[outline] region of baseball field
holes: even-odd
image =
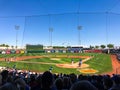
[[[0,66],[8,67],[10,68],[14,68],[22,70],[28,70],[36,72],[41,72],[41,73],[47,70],[51,70],[52,73],[63,73],[67,74],[71,73],[80,74],[101,74],[105,73],[110,72],[112,71],[112,67],[111,56],[109,54],[97,53],[27,53],[29,54],[25,53],[27,54],[1,54],[0,57]],[[82,59],[82,63],[80,67],[79,65],[79,60]],[[74,62],[72,64],[71,60],[72,58]]]

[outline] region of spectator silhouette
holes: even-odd
[[[116,75],[112,77],[113,82],[113,86],[109,89],[112,90],[120,90],[120,76]]]
[[[76,75],[73,73],[72,72],[69,76],[72,84],[74,84],[77,80],[77,75]]]
[[[113,82],[110,77],[107,77],[107,76],[103,78],[103,81],[104,89],[107,90],[111,88],[113,84]]]
[[[42,85],[41,90],[55,90],[55,88],[53,88],[53,81],[54,79],[52,73],[48,71],[45,71],[42,76],[41,79],[41,83]]]
[[[71,86],[71,82],[69,77],[65,76],[63,78],[63,89],[69,89]]]
[[[2,84],[2,75],[0,73],[0,87]]]
[[[99,90],[88,81],[86,80],[82,80],[84,81],[79,81],[72,85],[70,89],[71,90]]]
[[[15,84],[11,83],[5,83],[4,85],[0,87],[0,90],[19,90],[16,86]]]
[[[4,69],[1,73],[2,77],[2,85],[3,85],[7,82],[8,74],[9,71],[5,70]]]
[[[62,90],[63,88],[63,82],[62,78],[57,78],[55,81],[55,85],[57,89],[58,90]]]

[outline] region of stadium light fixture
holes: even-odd
[[[82,30],[82,26],[77,25],[79,26],[77,27],[78,31],[78,45],[81,45],[81,39],[80,30]]]
[[[16,35],[16,49],[17,51],[17,47],[18,39],[18,31],[20,27],[21,26],[15,25]]]
[[[51,26],[49,29],[50,37],[49,35],[50,41],[50,46],[52,46],[52,36],[53,28]]]

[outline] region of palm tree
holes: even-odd
[[[9,45],[5,45],[7,48],[8,50]]]
[[[103,49],[107,46],[104,45],[99,46]]]
[[[98,49],[100,47],[96,45],[95,48]]]
[[[109,44],[106,46],[110,49],[114,47],[114,45],[113,44]]]
[[[3,44],[1,44],[2,47],[3,45],[3,47],[7,45]]]
[[[14,47],[12,44],[11,48],[13,49]]]
[[[90,49],[95,49],[93,48],[95,47],[90,45]]]
[[[110,49],[114,47],[114,45],[113,44],[109,44],[107,45],[108,49],[108,55],[110,53]]]

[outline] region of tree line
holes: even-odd
[[[102,48],[100,49],[105,49],[106,47],[110,49],[113,48],[114,48],[114,44],[110,44],[104,45],[103,44],[99,46],[98,45],[92,46],[91,44],[89,48],[92,49],[97,49]],[[11,45],[13,46],[9,46],[8,44],[0,44],[0,47],[10,47],[14,48],[16,46]],[[63,46],[53,46],[53,48],[66,48]],[[69,45],[68,47],[70,47]],[[26,44],[26,46],[27,46],[27,45]],[[38,46],[39,46],[39,45],[38,44]],[[43,47],[43,46],[42,45],[42,47]]]
[[[106,47],[110,49],[113,48],[114,48],[114,44],[106,44],[108,45],[103,45],[97,46],[99,45],[91,46],[90,44],[90,48],[93,49],[97,49],[102,48],[100,49],[105,49]]]

